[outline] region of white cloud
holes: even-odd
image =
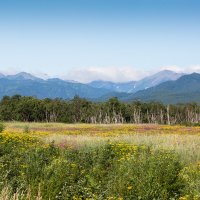
[[[187,73],[191,73],[195,72],[200,73],[200,65],[193,65],[189,67],[184,69],[184,72]]]
[[[170,70],[178,73],[183,73],[183,68],[179,67],[175,65],[171,66],[163,66],[158,69],[158,71],[166,70]]]
[[[159,68],[159,72],[161,70],[165,70],[165,69],[177,72],[178,73],[183,73],[188,74],[196,72],[196,73],[200,73],[200,65],[192,65],[187,67],[171,66],[167,66]]]
[[[89,68],[76,69],[71,71],[65,76],[62,77],[65,79],[74,80],[82,82],[89,82],[95,80],[101,80],[119,82],[123,82],[137,80],[145,76],[148,73],[141,70],[137,70],[131,67],[109,67],[105,68],[101,67],[87,67]]]
[[[85,83],[95,80],[100,80],[118,82],[124,82],[136,80],[136,81],[148,76],[152,75],[160,71],[165,70],[170,70],[178,73],[182,73],[189,74],[195,72],[200,73],[200,65],[196,65],[187,67],[181,67],[174,65],[170,66],[164,66],[146,71],[141,69],[130,67],[106,67],[108,68],[102,67],[92,67],[77,69],[72,70],[66,75],[61,77],[66,80],[73,80]]]
[[[13,75],[20,72],[20,71],[15,68],[10,68],[12,67],[0,70],[0,74],[1,73],[5,75]]]

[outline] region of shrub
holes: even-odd
[[[153,199],[160,199],[165,200],[179,197],[184,187],[183,180],[179,178],[179,174],[182,168],[179,158],[174,152],[162,150],[153,151],[149,148],[144,146],[138,146],[127,144],[108,144],[95,147],[83,147],[79,149],[63,148],[63,149],[56,147],[53,143],[49,145],[39,144],[33,140],[34,145],[30,145],[29,139],[24,139],[22,143],[16,143],[16,137],[4,138],[6,136],[0,136],[0,158],[1,162],[0,169],[1,188],[8,182],[14,193],[19,189],[26,191],[30,188],[33,197],[37,196],[39,185],[42,199],[121,199],[140,199],[144,200]],[[3,150],[9,144],[13,144],[8,151]],[[24,137],[30,137],[25,134]]]
[[[113,194],[118,198],[122,197],[125,199],[141,199],[145,200],[152,199],[165,199],[176,198],[181,195],[181,191],[184,187],[182,180],[178,176],[182,168],[179,158],[175,153],[171,151],[163,150],[152,151],[148,147],[123,144],[115,146],[114,147],[116,153],[117,151],[117,160],[113,168],[109,173],[109,179],[107,185],[108,196],[113,196]]]
[[[180,174],[180,175],[186,184],[186,186],[182,192],[184,197],[188,197],[188,199],[200,199],[200,162],[196,164],[193,164],[184,168],[183,169]]]

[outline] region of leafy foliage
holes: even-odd
[[[5,96],[0,102],[0,119],[4,121],[15,121],[38,122],[55,122],[78,123],[136,123],[138,124],[143,123],[166,124],[175,124],[198,125],[200,122],[200,107],[198,104],[194,103],[171,105],[167,105],[157,102],[151,102],[147,103],[136,101],[129,103],[120,102],[117,98],[112,98],[105,102],[100,103],[89,101],[76,96],[70,101],[59,99],[39,99],[32,97],[23,97],[19,95],[16,95],[11,97]]]
[[[0,158],[1,162],[0,169],[0,179],[1,177],[0,189],[3,189],[6,183],[8,183],[13,193],[20,189],[24,191],[30,190],[32,198],[37,196],[39,189],[43,199],[135,199],[167,199],[180,197],[181,193],[184,189],[185,185],[182,178],[179,177],[182,167],[178,156],[171,151],[163,150],[152,151],[151,148],[144,146],[139,146],[123,143],[108,143],[105,145],[91,148],[87,147],[78,149],[74,148],[61,148],[57,147],[52,143],[48,145],[39,142],[37,138],[29,136],[26,134],[17,135],[9,134],[0,134]]]

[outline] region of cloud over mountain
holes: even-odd
[[[157,73],[161,71],[166,70],[174,71],[174,72],[187,74],[195,72],[200,74],[200,65],[196,65],[185,67],[181,67],[174,65],[170,66],[165,66],[154,69],[156,68],[154,68],[150,70],[142,70],[141,68],[137,67],[138,68],[130,67],[89,67],[85,68],[73,69],[64,75],[60,76],[62,79],[69,80],[75,80],[79,82],[87,83],[96,80],[109,81],[116,82],[120,82],[137,81],[147,76]]]
[[[200,65],[194,65],[186,67],[182,67],[174,65],[170,65],[172,66],[164,66],[156,68],[153,68],[149,70],[143,70],[142,68],[138,67],[130,67],[132,66],[124,67],[88,67],[71,69],[70,71],[66,71],[62,73],[52,74],[49,72],[45,71],[45,69],[41,70],[29,71],[29,73],[33,74],[33,75],[43,79],[53,78],[57,77],[66,80],[72,80],[77,82],[86,83],[87,83],[98,80],[105,81],[118,82],[116,83],[122,82],[137,81],[157,73],[161,71],[168,70],[173,71],[179,73],[189,74],[194,72],[199,73],[200,73]],[[0,68],[0,73],[4,74],[5,75],[10,75],[15,74],[21,72],[15,68],[4,68],[2,71]]]
[[[136,69],[132,67],[87,67],[89,68],[84,68],[72,70],[66,75],[62,77],[66,79],[71,79],[76,80],[82,82],[89,82],[95,80],[100,80],[118,82],[124,82],[128,81],[137,80],[147,75],[147,72],[144,72]]]

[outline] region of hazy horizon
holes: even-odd
[[[57,78],[62,80],[69,81],[86,84],[95,81],[101,81],[117,83],[127,83],[133,81],[139,81],[145,78],[147,78],[156,75],[160,73],[162,73],[162,75],[163,76],[165,72],[173,72],[178,74],[187,75],[194,73],[199,73],[200,75],[200,71],[196,70],[194,69],[196,68],[191,68],[187,70],[182,70],[181,72],[180,68],[172,68],[174,69],[167,68],[163,68],[161,69],[156,71],[152,71],[145,74],[140,78],[136,79],[133,79],[121,81],[115,80],[111,80],[107,77],[105,77],[109,79],[105,79],[100,76],[99,78],[93,79],[86,81],[81,81],[73,79],[66,79],[65,77],[59,76],[51,76],[47,74],[42,74],[32,73],[25,71],[21,71],[9,73],[6,73],[2,71],[0,71],[0,74],[4,75],[5,77],[7,76],[11,76],[20,75],[24,73],[24,75],[29,75],[46,80],[54,78]],[[120,75],[123,76],[123,74]],[[84,78],[84,75],[83,76]]]
[[[200,14],[199,10],[200,4],[199,0],[94,0],[28,0],[2,0],[0,3],[0,71],[6,73],[14,73],[23,71],[40,76],[60,77],[60,78],[86,82],[99,79],[120,82],[140,79],[146,76],[157,72],[163,69],[168,69],[182,73],[200,72],[200,63],[199,59],[200,45],[200,28],[199,24]]]

